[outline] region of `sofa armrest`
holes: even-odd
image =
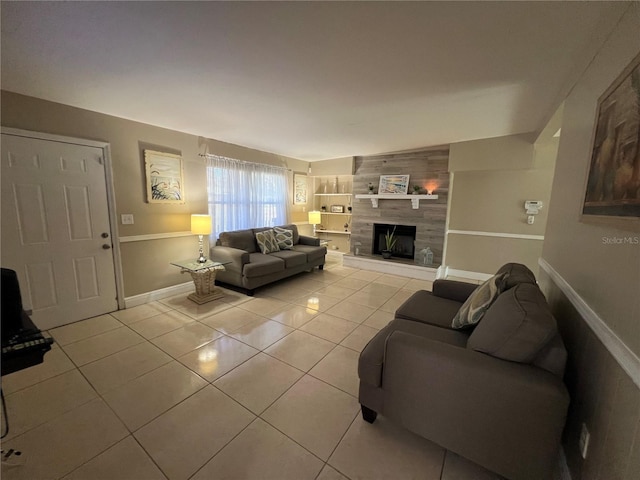
[[[303,245],[320,246],[320,239],[318,238],[303,235],[299,235],[299,239],[298,243]]]
[[[556,459],[570,397],[561,379],[537,367],[502,360],[464,348],[395,330],[386,341],[382,386],[385,393],[383,415],[399,420],[404,426],[439,444],[510,478],[525,478],[520,472],[529,471],[527,478],[545,478]],[[505,465],[503,459],[512,459],[510,464]]]
[[[471,294],[479,285],[464,282],[449,280],[444,280],[440,279],[434,281],[432,288],[432,294],[439,297],[444,298],[462,303],[464,303]]]
[[[225,269],[242,273],[244,265],[250,262],[250,258],[249,253],[243,250],[230,247],[218,246],[214,246],[210,248],[210,256],[211,260],[222,263],[232,262],[225,265]]]

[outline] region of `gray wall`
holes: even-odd
[[[598,99],[640,51],[640,3],[631,3],[627,11],[578,81],[565,101],[561,135],[542,257],[635,355],[640,357],[640,244],[607,244],[602,238],[640,238],[637,227],[620,227],[597,224],[580,217],[591,153],[592,138]],[[561,288],[545,275],[541,275],[543,288],[550,301],[568,347],[570,357],[566,377],[572,400],[564,440],[566,453],[574,479],[637,479],[640,471],[640,395],[637,377],[631,378],[620,368],[619,361],[610,354],[577,311],[571,306]],[[580,426],[584,421],[591,432],[591,444],[587,459],[583,461],[578,450]]]

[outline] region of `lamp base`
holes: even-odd
[[[197,263],[203,263],[207,262],[207,258],[204,256],[203,245],[203,235],[199,235],[199,256],[197,260]]]

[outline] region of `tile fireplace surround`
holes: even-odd
[[[409,185],[421,185],[424,189],[428,185],[437,185],[434,192],[439,198],[432,200],[421,200],[418,209],[413,209],[411,203],[406,200],[407,196],[398,196],[403,200],[380,200],[376,209],[367,198],[356,198],[353,203],[351,234],[351,248],[353,253],[357,245],[360,252],[366,255],[373,254],[373,225],[377,223],[416,226],[415,252],[419,252],[429,246],[434,254],[434,264],[439,265],[442,260],[448,199],[449,177],[448,168],[449,146],[441,146],[410,152],[362,157],[355,157],[355,168],[353,184],[353,194],[367,195],[369,182],[378,185],[380,175],[401,173],[410,175]]]

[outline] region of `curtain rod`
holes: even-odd
[[[220,155],[214,154],[204,154],[200,153],[199,156],[207,158],[208,157],[215,157],[235,162],[244,164],[261,165],[269,166],[269,167],[291,171],[292,169],[285,167],[278,166],[269,164],[255,162],[251,162],[232,158]]]

